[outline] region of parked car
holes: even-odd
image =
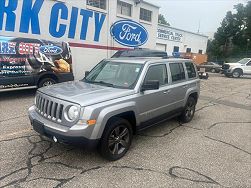
[[[247,75],[251,75],[251,58],[245,58],[243,59],[242,59],[236,63],[227,63],[223,64],[222,69],[222,70],[225,75],[225,76],[229,77],[231,76],[235,78],[239,78],[240,76]]]
[[[129,58],[131,59],[110,59],[104,60],[94,67],[82,80],[58,84],[38,89],[35,100],[35,105],[29,108],[29,117],[34,130],[41,134],[53,139],[54,141],[74,143],[84,143],[86,148],[95,148],[97,147],[102,156],[109,160],[116,160],[124,156],[131,144],[133,135],[139,131],[163,121],[163,120],[179,116],[184,123],[190,122],[193,118],[200,91],[200,82],[196,68],[192,61],[178,59],[156,60]]]
[[[74,79],[72,71],[72,58],[70,48],[68,43],[62,42],[54,42],[45,40],[25,38],[13,37],[0,37],[0,47],[4,47],[5,52],[0,52],[0,92],[3,91],[17,90],[24,89],[41,87],[61,82],[69,81]]]
[[[205,62],[199,65],[197,65],[197,68],[199,72],[200,68],[205,68],[206,73],[207,72],[218,73],[220,72],[222,67],[218,64],[213,62]]]
[[[143,49],[134,49],[132,50],[120,50],[115,53],[112,57],[113,58],[130,57],[132,57],[137,58],[135,57],[147,58],[145,57],[158,58],[167,59],[168,57],[167,52],[159,50]]]

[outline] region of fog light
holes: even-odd
[[[56,143],[58,141],[56,137],[54,135],[53,137],[53,141]]]

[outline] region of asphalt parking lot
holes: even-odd
[[[81,148],[55,143],[48,139],[40,136],[32,130],[27,115],[27,109],[33,104],[34,90],[4,93],[0,93],[0,187],[128,187],[244,187],[251,187],[251,78],[242,78],[238,79],[226,78],[219,74],[211,74],[209,79],[201,81],[201,94],[194,119],[191,123],[182,125],[175,119],[169,121],[144,131],[134,137],[132,146],[126,156],[119,161],[109,162],[101,158],[97,152],[86,151]]]

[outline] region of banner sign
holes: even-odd
[[[93,36],[92,40],[96,42],[100,41],[100,35],[106,16],[106,14],[89,10],[83,9],[76,7],[67,5],[67,3],[42,0],[0,0],[0,31],[15,32],[38,35],[49,36],[56,38],[60,38],[63,37],[71,39],[86,40],[87,36],[91,35]],[[78,20],[82,20],[81,24],[78,24]],[[94,27],[94,30],[90,30],[89,27]],[[76,31],[81,31],[77,36]],[[17,10],[21,10],[21,13],[17,11]],[[90,22],[95,23],[91,25]]]
[[[111,34],[115,41],[122,45],[130,47],[138,47],[146,43],[148,39],[148,33],[146,29],[140,24],[131,20],[121,20],[116,22],[112,25],[110,30]]]
[[[157,37],[160,39],[168,40],[178,42],[182,42],[183,36],[183,34],[170,30],[171,29],[158,28],[157,33]]]
[[[29,75],[38,74],[42,72],[50,71],[56,73],[67,73],[72,72],[72,58],[70,48],[68,43],[62,42],[55,42],[44,40],[32,39],[28,38],[0,37],[0,76],[8,77],[12,77]]]

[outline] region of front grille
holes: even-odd
[[[230,68],[230,65],[226,64],[223,64],[222,67],[223,70],[226,70]]]
[[[36,107],[38,112],[45,117],[54,121],[61,122],[62,122],[63,111],[64,109],[64,105],[54,101],[49,98],[45,97],[41,95],[37,95],[36,98]]]

